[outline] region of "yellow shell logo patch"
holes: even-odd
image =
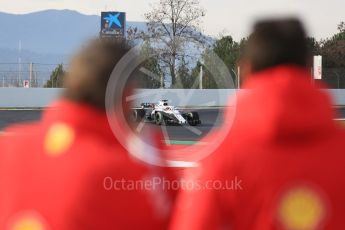
[[[324,218],[326,214],[325,206],[323,201],[318,193],[311,189],[301,187],[303,188],[297,188],[290,190],[282,196],[281,202],[279,206],[279,211],[278,215],[281,222],[286,229],[301,230],[310,230],[319,227]]]
[[[11,230],[45,230],[44,226],[36,219],[32,218],[24,218],[19,220],[12,226]]]
[[[18,215],[17,215],[11,220],[9,225],[8,230],[47,230],[48,228],[45,221],[44,220],[38,213],[29,211],[31,212],[23,212]]]
[[[44,144],[45,150],[49,155],[54,156],[58,156],[66,152],[70,147],[74,141],[75,137],[75,134],[74,129],[67,125],[63,123],[58,123],[51,126],[46,135]]]

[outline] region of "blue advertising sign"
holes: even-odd
[[[126,21],[126,13],[122,12],[102,12],[101,15],[101,36],[104,37],[124,37],[125,35]]]

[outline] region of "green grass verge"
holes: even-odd
[[[200,143],[197,141],[181,141],[171,140],[167,140],[164,142],[168,145],[194,145]]]

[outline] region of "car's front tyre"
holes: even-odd
[[[164,123],[164,117],[162,113],[161,112],[157,112],[155,115],[155,123],[158,125],[163,125]]]

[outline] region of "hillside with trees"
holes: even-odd
[[[160,0],[145,14],[147,21],[147,30],[145,31],[135,28],[129,28],[128,32],[130,40],[143,41],[150,44],[151,50],[155,55],[150,55],[149,60],[145,67],[149,71],[159,75],[159,79],[164,78],[160,85],[155,78],[146,77],[146,82],[143,87],[154,88],[164,87],[169,88],[199,88],[200,72],[203,68],[203,88],[215,89],[222,88],[237,88],[239,83],[238,78],[238,63],[247,42],[248,38],[244,38],[239,41],[235,41],[231,35],[223,35],[210,41],[202,32],[202,18],[206,15],[198,0]],[[319,41],[312,37],[307,38],[310,50],[310,67],[312,72],[312,61],[314,55],[323,55],[323,80],[330,88],[345,88],[345,22],[340,22],[338,26],[338,33],[329,38],[326,38]],[[229,86],[218,76],[213,76],[208,68],[214,64],[212,58],[212,54],[216,54],[225,64],[231,75],[233,83]]]

